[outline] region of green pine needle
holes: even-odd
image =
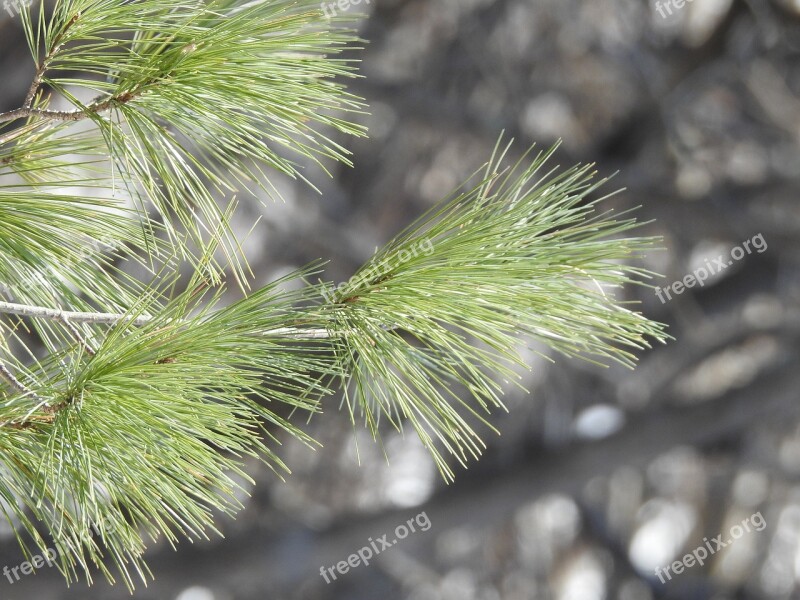
[[[524,365],[518,350],[520,336],[529,336],[564,354],[634,366],[634,351],[650,346],[647,338],[664,341],[663,326],[624,306],[613,294],[620,286],[651,276],[647,271],[628,265],[658,241],[653,238],[624,237],[637,224],[631,219],[616,220],[608,213],[594,214],[596,202],[586,197],[606,181],[592,182],[591,166],[578,166],[559,173],[539,173],[555,147],[528,162],[527,154],[512,169],[500,170],[505,151],[492,158],[480,183],[438,206],[383,249],[345,285],[338,288],[329,309],[337,331],[348,331],[338,351],[346,366],[346,399],[352,415],[359,411],[375,436],[381,414],[399,429],[408,421],[432,452],[443,475],[450,480],[454,475],[438,448],[442,447],[462,462],[479,455],[484,444],[469,423],[471,417],[487,425],[484,415],[493,407],[502,407],[498,375],[508,380],[519,379],[512,367]]]
[[[428,448],[446,480],[454,477],[448,454],[464,465],[485,447],[476,429],[501,402],[506,382],[519,383],[520,343],[536,340],[565,355],[632,366],[637,351],[666,338],[662,325],[650,321],[617,298],[622,285],[641,282],[652,274],[631,264],[657,241],[629,235],[636,222],[596,211],[592,167],[541,172],[555,148],[502,169],[509,148],[498,146],[484,173],[411,226],[331,295],[329,285],[307,285],[319,264],[251,293],[249,268],[230,227],[237,194],[257,188],[275,196],[269,175],[276,172],[303,179],[302,164],[350,163],[339,136],[364,135],[364,128],[353,122],[364,106],[341,82],[355,76],[354,64],[338,55],[359,42],[352,31],[331,25],[313,0],[56,0],[49,14],[43,3],[20,14],[35,65],[35,76],[23,107],[0,115],[0,351],[0,505],[26,557],[53,547],[67,581],[98,572],[129,587],[151,576],[142,558],[150,540],[203,537],[216,530],[216,516],[237,511],[248,464],[261,459],[279,475],[287,471],[275,448],[281,436],[315,444],[290,418],[295,411],[317,414],[339,384],[354,424],[361,418],[376,438],[383,418],[399,429],[409,424]],[[222,306],[226,279],[236,283],[242,299]],[[65,111],[52,109],[58,96],[73,107]]]
[[[331,392],[320,384],[320,376],[335,375],[326,345],[273,332],[302,317],[296,306],[308,301],[309,289],[294,293],[280,292],[281,280],[224,309],[212,310],[215,304],[187,292],[175,298],[147,325],[131,329],[129,323],[139,312],[129,314],[110,330],[91,358],[76,344],[40,363],[36,405],[23,395],[5,401],[0,412],[5,427],[0,438],[4,470],[0,496],[11,499],[18,493],[25,503],[14,502],[18,523],[42,551],[47,547],[26,517],[28,510],[53,534],[62,572],[69,580],[93,565],[111,580],[114,576],[102,559],[107,555],[128,587],[133,587],[131,572],[148,575],[141,557],[146,547],[143,536],[175,543],[180,537],[203,537],[214,528],[215,512],[232,513],[240,508],[237,480],[249,481],[241,459],[254,456],[278,470],[289,471],[262,439],[264,422],[310,444],[314,441],[268,406],[282,403],[293,409],[317,411],[317,397]],[[138,309],[156,309],[151,303]]]

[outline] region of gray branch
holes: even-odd
[[[135,317],[129,317],[124,314],[96,312],[67,311],[57,308],[40,307],[22,304],[0,301],[0,313],[28,317],[55,320],[70,325],[74,323],[86,323],[102,325],[114,325],[122,321],[128,320],[130,325],[142,326],[152,321],[155,317],[148,315],[142,315]],[[326,339],[332,336],[328,329],[308,329],[284,327],[265,331],[263,335],[294,337],[300,339]]]

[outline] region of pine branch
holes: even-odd
[[[498,376],[512,383],[520,378],[513,368],[526,366],[518,351],[520,337],[528,336],[564,354],[599,361],[612,360],[631,367],[636,359],[632,352],[649,346],[647,338],[664,341],[663,327],[628,309],[612,296],[613,289],[651,276],[647,271],[626,265],[654,245],[655,239],[622,237],[637,225],[632,219],[614,220],[609,214],[591,215],[598,201],[585,199],[606,181],[593,182],[590,165],[538,175],[554,148],[535,157],[528,167],[524,156],[512,169],[500,168],[508,148],[494,156],[479,182],[440,205],[379,252],[347,285],[338,289],[329,308],[338,327],[355,332],[338,340],[338,355],[345,365],[343,383],[351,416],[359,413],[376,438],[381,415],[400,430],[407,421],[433,454],[443,475],[450,480],[454,475],[439,448],[449,451],[462,464],[480,454],[484,444],[469,422],[471,418],[490,427],[484,416],[493,407],[503,407]]]
[[[54,540],[64,574],[71,578],[76,566],[96,565],[108,577],[113,577],[101,561],[101,547],[88,534],[94,527],[111,528],[101,540],[127,585],[132,586],[131,567],[144,576],[142,557],[144,546],[137,528],[175,543],[178,534],[197,537],[213,526],[211,507],[228,513],[237,509],[235,478],[246,478],[238,457],[258,457],[277,470],[286,470],[282,462],[258,437],[264,421],[310,444],[311,439],[265,406],[275,402],[311,412],[318,411],[318,397],[332,392],[320,384],[320,376],[336,374],[326,340],[298,339],[296,330],[284,327],[283,323],[303,321],[307,314],[293,307],[310,301],[312,290],[282,292],[283,279],[232,305],[214,311],[218,292],[210,301],[190,291],[176,297],[156,316],[132,330],[125,321],[113,325],[92,356],[72,349],[43,362],[38,394],[33,400],[25,394],[7,400],[0,409],[0,449],[11,461],[0,486],[0,495],[13,494],[14,487],[35,486],[25,506],[52,531],[60,532]],[[66,374],[62,369],[65,361],[72,366]],[[35,529],[27,531],[35,539]]]
[[[276,194],[261,166],[266,165],[294,177],[302,177],[297,164],[281,154],[286,151],[319,162],[322,157],[349,163],[347,151],[314,128],[319,125],[351,135],[364,135],[364,129],[332,114],[361,112],[361,100],[347,93],[334,77],[353,77],[351,62],[332,57],[356,39],[349,30],[329,28],[316,3],[310,0],[239,3],[227,1],[144,0],[115,4],[98,0],[60,0],[48,23],[41,12],[37,24],[25,10],[23,22],[34,55],[42,43],[47,48],[30,88],[37,91],[44,84],[76,106],[75,110],[57,111],[47,109],[49,99],[0,115],[0,124],[25,118],[41,124],[90,120],[104,141],[103,155],[110,153],[126,191],[139,202],[142,213],[151,202],[160,214],[172,244],[189,260],[197,261],[178,227],[186,228],[191,244],[202,248],[205,236],[215,236],[241,286],[246,286],[247,265],[240,262],[240,254],[213,193],[231,191],[234,183],[245,189],[260,188],[272,195]],[[92,92],[97,99],[85,105],[75,97],[75,88]],[[218,281],[222,267],[209,262],[209,277]],[[0,137],[0,144],[11,140],[10,134]]]
[[[88,105],[85,110],[63,111],[44,110],[24,106],[4,113],[0,113],[0,123],[7,122],[30,117],[36,117],[53,120],[62,121],[79,121],[104,112],[112,108],[130,101],[136,97],[132,93],[127,93],[117,97],[113,97],[101,102],[94,102]]]
[[[0,389],[0,452],[4,454],[0,492],[22,549],[56,547],[61,571],[69,580],[95,569],[113,581],[113,565],[127,586],[149,574],[142,560],[146,536],[176,542],[179,535],[198,537],[215,528],[211,511],[232,512],[238,508],[236,479],[246,479],[242,459],[256,456],[278,471],[286,469],[270,447],[276,429],[309,444],[313,441],[267,406],[278,403],[314,413],[320,396],[331,393],[319,380],[340,373],[330,351],[330,337],[346,334],[294,307],[318,298],[317,292],[279,293],[275,283],[230,306],[212,311],[220,295],[223,272],[229,270],[247,290],[247,268],[228,226],[235,203],[220,208],[219,197],[258,186],[274,194],[264,167],[302,178],[296,158],[347,160],[348,153],[321,130],[363,136],[363,128],[341,117],[359,112],[363,105],[335,79],[353,76],[351,62],[333,57],[356,40],[347,29],[331,29],[312,0],[240,3],[223,0],[142,0],[122,3],[103,0],[57,0],[51,14],[22,10],[22,21],[36,68],[22,107],[0,115],[0,284],[14,298],[0,302],[0,377],[8,383]],[[178,294],[174,276],[183,259],[196,267],[185,294]],[[121,269],[136,262],[154,279],[143,283]],[[73,110],[53,110],[50,105],[59,96],[73,105]],[[201,305],[196,290],[201,282],[214,293]],[[41,523],[54,539],[46,542],[34,523]],[[213,258],[218,249],[226,257],[223,265]],[[87,91],[95,101],[82,103]]]
[[[251,293],[249,269],[229,225],[237,203],[223,199],[251,190],[275,195],[268,172],[303,178],[298,161],[349,163],[349,152],[330,136],[365,134],[351,119],[364,109],[361,100],[347,92],[340,80],[355,76],[352,62],[336,55],[359,42],[352,31],[332,27],[315,0],[56,0],[51,12],[22,10],[21,19],[36,68],[22,107],[0,115],[0,285],[11,297],[0,301],[0,476],[0,499],[23,551],[56,547],[61,571],[68,580],[98,570],[112,582],[116,572],[128,587],[150,575],[143,561],[147,538],[203,537],[215,529],[214,514],[235,512],[248,458],[262,460],[278,473],[287,470],[273,448],[280,432],[312,446],[315,442],[281,415],[283,410],[316,413],[339,384],[354,422],[358,413],[376,438],[383,418],[399,429],[409,423],[430,450],[446,479],[453,475],[444,452],[463,464],[484,447],[472,424],[502,404],[503,381],[518,381],[521,340],[536,341],[566,355],[633,366],[636,352],[665,337],[664,330],[614,297],[619,288],[652,276],[631,264],[657,240],[628,236],[636,222],[592,213],[598,202],[590,166],[538,174],[552,150],[504,170],[505,151],[497,150],[483,173],[386,246],[344,286],[298,285],[320,270],[317,264]],[[225,279],[237,282],[242,298],[220,308]],[[73,108],[53,111],[56,97]],[[188,265],[193,273],[186,282],[177,274]]]
[[[95,312],[80,312],[21,304],[0,301],[0,313],[68,322],[68,321],[96,324],[114,325],[126,319],[126,314],[118,314]],[[130,324],[136,326],[144,325],[154,319],[149,314],[130,319]]]
[[[26,396],[29,396],[35,399],[38,397],[28,388],[17,379],[14,375],[4,364],[0,362],[0,375],[8,382],[19,392]]]
[[[0,313],[37,318],[56,320],[66,324],[73,322],[94,324],[115,325],[124,321],[131,326],[142,326],[151,322],[155,318],[150,315],[142,315],[129,318],[127,314],[115,313],[89,312],[79,312],[0,301]],[[324,329],[307,329],[283,327],[272,330],[263,331],[263,335],[288,336],[303,339],[322,339],[330,337],[330,332]]]

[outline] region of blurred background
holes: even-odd
[[[243,203],[235,224],[244,233],[263,215],[244,248],[261,284],[317,258],[329,259],[327,279],[344,281],[380,246],[487,160],[502,129],[524,146],[564,140],[553,163],[596,162],[602,175],[618,172],[609,189],[627,188],[605,204],[618,210],[638,206],[645,233],[664,236],[664,250],[648,257],[644,266],[664,274],[663,287],[761,234],[767,247],[744,256],[706,282],[663,302],[647,287],[625,291],[649,317],[668,323],[675,341],[644,353],[635,372],[556,357],[553,364],[531,350],[526,394],[514,391],[506,398],[509,412],[492,415],[501,436],[487,435],[488,451],[447,487],[416,438],[385,431],[384,452],[337,410],[337,399],[306,427],[325,447],[315,452],[288,440],[280,452],[294,473],[285,481],[252,464],[257,483],[238,518],[219,522],[226,537],[172,548],[156,543],[148,553],[155,580],[133,596],[145,600],[517,600],[800,599],[800,52],[799,0],[702,0],[653,3],[647,0],[365,0],[350,11],[368,11],[359,24],[367,48],[361,53],[363,78],[351,86],[371,104],[369,140],[338,140],[354,151],[355,168],[335,167],[333,179],[309,166],[309,177],[323,192],[277,177],[285,203]],[[18,19],[0,10],[0,111],[20,106],[33,71]],[[113,599],[130,597],[124,587],[65,585],[57,571],[47,569],[12,584],[0,577],[0,599]],[[413,519],[430,524],[328,584],[319,570],[336,564]],[[706,561],[661,579],[655,573],[699,547],[716,548]],[[15,566],[23,560],[6,523],[0,524],[0,564]],[[721,535],[732,542],[718,551],[711,540]]]

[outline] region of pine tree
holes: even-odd
[[[628,236],[636,221],[596,212],[598,182],[591,166],[546,170],[543,165],[554,150],[528,153],[508,167],[511,144],[499,143],[489,162],[464,185],[384,247],[343,286],[319,282],[321,262],[257,291],[230,225],[237,195],[260,191],[276,196],[270,173],[304,178],[297,160],[351,163],[333,135],[365,135],[356,121],[366,106],[342,84],[356,75],[354,62],[340,55],[360,43],[355,33],[323,14],[315,0],[57,0],[51,8],[23,6],[19,12],[36,71],[21,107],[0,115],[0,300],[0,375],[3,382],[0,409],[0,504],[26,557],[54,547],[61,572],[69,580],[98,571],[129,586],[150,576],[142,557],[148,538],[202,537],[215,530],[214,514],[235,512],[245,457],[259,457],[279,474],[287,469],[274,450],[279,434],[314,443],[279,406],[315,415],[340,396],[355,425],[362,422],[377,439],[381,418],[395,427],[411,426],[427,446],[444,477],[452,479],[452,461],[464,464],[484,447],[473,427],[501,404],[502,382],[518,380],[520,339],[539,340],[565,355],[632,365],[635,351],[665,337],[664,330],[614,297],[614,290],[652,275],[630,263],[654,245],[655,239]],[[237,288],[241,299],[225,306],[219,301],[226,286]],[[51,108],[58,101],[72,106],[68,111]]]

